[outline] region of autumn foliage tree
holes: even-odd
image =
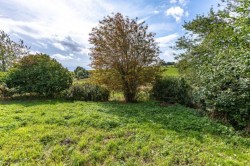
[[[159,65],[159,48],[154,39],[154,33],[147,32],[148,26],[143,22],[139,24],[137,19],[131,19],[122,15],[123,14],[118,13],[117,14],[105,17],[102,21],[99,22],[99,26],[92,29],[89,41],[93,46],[90,54],[92,62],[91,67],[95,69],[93,76],[97,82],[107,86],[109,88],[115,90],[120,90],[123,92],[126,102],[132,102],[136,100],[136,95],[140,86],[153,82],[159,73],[160,70]]]

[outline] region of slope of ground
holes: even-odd
[[[28,165],[139,165],[237,165],[246,165],[250,163],[250,139],[239,136],[230,128],[203,117],[191,109],[176,105],[166,107],[162,106],[158,103],[151,102],[132,104],[125,104],[113,102],[105,103],[81,102],[70,102],[51,100],[44,101],[12,101],[0,103],[0,165],[9,165],[13,164]]]

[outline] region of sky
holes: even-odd
[[[92,46],[88,43],[89,34],[92,28],[98,26],[98,21],[102,20],[104,16],[119,12],[130,18],[138,18],[139,22],[145,21],[149,27],[148,31],[156,33],[155,38],[159,45],[161,52],[160,57],[168,62],[174,61],[174,51],[169,47],[174,45],[175,41],[185,33],[185,31],[182,26],[185,21],[191,21],[198,14],[207,14],[212,6],[216,8],[220,0],[0,0],[0,30],[3,30],[10,35],[11,39],[17,41],[20,39],[27,45],[31,47],[31,53],[45,53],[59,61],[62,65],[70,70],[74,70],[77,66],[81,66],[90,70],[89,48]]]

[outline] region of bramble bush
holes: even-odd
[[[6,84],[8,88],[15,88],[19,94],[28,93],[35,93],[40,96],[51,97],[58,95],[62,91],[69,88],[72,83],[72,77],[69,71],[54,59],[50,58],[47,54],[38,54],[36,55],[29,55],[24,57],[14,65],[14,67],[10,70],[6,80]]]
[[[204,104],[204,109],[209,116],[220,120],[225,123],[228,123],[232,125],[237,129],[244,130],[250,133],[250,53],[249,36],[250,28],[249,24],[250,16],[250,0],[223,0],[224,10],[214,11],[211,9],[209,14],[206,16],[202,15],[198,16],[193,20],[184,24],[184,28],[188,31],[185,35],[180,38],[176,44],[176,48],[183,51],[178,55],[179,63],[179,68],[183,75],[196,90],[200,99]]]
[[[69,90],[66,91],[66,98],[72,100],[89,101],[108,101],[110,94],[110,92],[106,89],[100,86],[87,83],[85,84],[75,84],[70,87]]]

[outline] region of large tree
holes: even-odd
[[[177,43],[177,48],[185,51],[178,55],[179,61],[179,66],[183,74],[190,82],[193,86],[206,107],[206,110],[211,116],[222,119],[223,121],[228,122],[239,128],[245,128],[250,131],[250,56],[250,38],[249,34],[250,30],[250,10],[250,0],[228,0],[223,3],[224,8],[216,12],[211,9],[210,13],[206,16],[202,15],[189,22],[185,23],[184,27],[187,31],[186,35],[180,38]]]
[[[9,35],[4,32],[5,31],[0,31],[0,71],[6,72],[14,63],[17,60],[23,55],[27,55],[29,51],[29,48],[25,45],[21,39],[19,42],[15,42],[10,39]]]
[[[98,82],[103,84],[112,89],[123,91],[126,102],[132,102],[136,100],[136,95],[140,86],[145,85],[154,81],[160,70],[159,65],[159,48],[154,39],[154,33],[148,32],[148,26],[143,22],[139,24],[137,19],[131,19],[122,15],[122,14],[118,13],[114,15],[105,17],[99,22],[99,26],[92,29],[89,41],[93,46],[90,54],[92,62],[90,66],[96,70],[93,73],[93,77],[97,79]]]

